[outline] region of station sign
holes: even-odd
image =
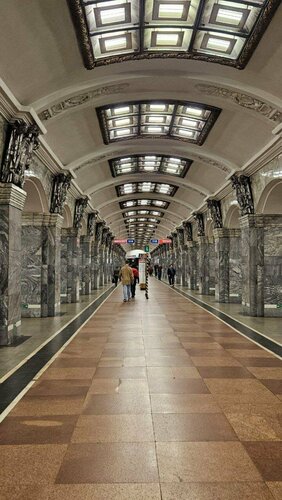
[[[169,239],[151,239],[150,242],[152,244],[160,244],[158,245],[165,244],[170,244],[171,242],[171,240]]]
[[[112,243],[117,244],[131,244],[135,243],[135,239],[116,239],[112,241],[114,242]]]

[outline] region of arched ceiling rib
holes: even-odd
[[[131,208],[121,208],[120,202],[140,198],[141,194],[117,197],[116,186],[129,182],[157,182],[173,184],[179,188],[173,197],[142,193],[143,199],[159,199],[170,202],[154,233],[160,237],[165,237],[165,228],[179,224],[201,205],[206,197],[219,189],[233,172],[237,171],[271,140],[273,130],[281,121],[281,108],[282,54],[281,39],[282,7],[278,10],[244,70],[203,61],[173,58],[166,53],[161,59],[135,60],[98,67],[89,72],[83,66],[72,21],[66,0],[28,0],[11,0],[0,3],[0,18],[1,76],[17,99],[24,105],[33,105],[47,130],[45,140],[66,168],[74,172],[77,184],[84,193],[92,193],[92,203],[111,228],[120,228],[121,235],[127,236],[123,214]],[[141,100],[179,100],[196,102],[221,109],[221,113],[202,146],[173,139],[155,138],[129,139],[105,145],[95,108],[121,103]],[[194,161],[183,179],[163,174],[159,177],[143,173],[112,177],[108,161],[114,158],[135,154],[157,154],[183,157]],[[277,5],[276,1],[267,1],[268,5]],[[214,1],[204,3],[210,5],[212,12]],[[146,207],[138,206],[131,209],[141,209]]]

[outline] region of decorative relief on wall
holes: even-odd
[[[187,241],[193,241],[192,224],[189,222],[188,221],[184,221],[183,224],[184,230],[187,237]]]
[[[232,89],[205,84],[197,84],[195,87],[202,93],[213,96],[225,98],[231,100],[241,107],[249,109],[254,111],[258,113],[268,119],[276,123],[282,122],[282,113],[278,109],[263,101],[247,94],[231,90]]]
[[[173,249],[177,249],[178,247],[178,237],[177,232],[172,232],[171,235],[173,247]]]
[[[105,224],[104,222],[98,222],[96,223],[95,234],[95,243],[98,244],[101,242],[103,228]]]
[[[93,212],[88,215],[87,228],[87,235],[90,236],[94,236],[95,232],[95,228],[97,219],[98,213],[96,210],[95,212]]]
[[[220,201],[209,199],[211,200],[207,200],[207,206],[210,212],[214,228],[221,228],[223,227],[223,223],[221,209],[221,205]]]
[[[197,226],[197,235],[200,236],[205,236],[204,219],[203,214],[199,212],[197,213],[193,213],[193,216],[196,222]]]
[[[107,237],[108,235],[109,229],[108,227],[104,227],[102,231],[101,241],[102,245],[105,245],[107,241]]]
[[[41,183],[46,194],[48,201],[48,205],[51,201],[52,190],[53,180],[53,175],[49,169],[45,166],[37,156],[34,156],[32,162],[29,167],[25,174],[25,178],[34,177],[40,180]]]
[[[240,210],[241,216],[254,213],[254,206],[252,193],[250,179],[249,177],[242,175],[238,175],[234,174],[231,178],[232,187],[235,191]]]
[[[177,228],[178,244],[181,247],[185,246],[184,245],[184,229],[182,228]]]
[[[24,182],[24,173],[31,163],[33,158],[33,153],[38,149],[39,145],[38,137],[39,135],[39,128],[35,125],[29,125],[20,119],[9,124],[6,141],[0,172],[0,181],[4,183],[13,183],[22,189]]]
[[[78,94],[71,97],[67,98],[60,102],[55,104],[44,110],[40,112],[39,116],[42,121],[45,121],[55,117],[64,112],[68,111],[68,110],[82,105],[102,96],[106,96],[119,93],[125,91],[129,87],[129,83],[122,83],[113,85],[101,87],[87,92]]]
[[[80,198],[76,200],[75,204],[74,221],[73,226],[74,224],[74,228],[79,229],[82,227],[82,221],[88,202],[88,198]]]
[[[64,207],[66,200],[68,189],[70,188],[72,176],[70,173],[64,174],[66,173],[60,173],[54,177],[53,182],[53,188],[51,201],[50,212],[55,213],[62,215]]]

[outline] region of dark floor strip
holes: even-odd
[[[282,347],[275,342],[267,338],[262,334],[243,324],[221,311],[197,298],[185,291],[175,286],[172,290],[176,291],[193,302],[202,307],[224,321],[232,327],[236,328],[239,332],[243,334],[251,340],[256,342],[263,347],[274,353],[282,358]],[[163,281],[161,282],[168,286],[170,285]]]
[[[36,375],[81,326],[95,311],[98,307],[109,295],[115,286],[111,286],[98,297],[76,318],[64,328],[63,328],[61,332],[37,352],[33,357],[29,359],[17,370],[0,385],[0,414],[7,408],[18,395],[33,379]]]

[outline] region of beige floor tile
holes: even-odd
[[[248,370],[259,379],[270,379],[281,380],[281,386],[282,384],[282,368],[276,367],[248,367]]]
[[[243,411],[234,413],[225,413],[228,419],[235,431],[241,441],[282,441],[281,411],[279,414],[274,408],[272,413],[269,411],[267,415],[265,411],[260,411],[258,406],[257,409],[253,409],[252,413],[248,413]],[[272,407],[268,407],[269,410]]]
[[[10,415],[13,416],[25,416],[68,415],[77,414],[81,413],[85,398],[85,397],[74,396],[66,397],[62,396],[58,397],[54,396],[39,396],[35,397],[26,397],[21,400],[15,407],[12,411]]]
[[[172,484],[161,484],[162,496],[162,500],[241,500],[274,500],[267,487],[264,483],[255,482],[251,483],[229,482],[227,483],[192,483]]]
[[[88,484],[56,485],[54,486],[50,495],[49,500],[161,500],[159,484],[148,484],[144,483],[142,484]]]
[[[28,485],[32,484],[43,485],[53,484],[56,476],[58,472],[67,448],[66,444],[60,445],[2,445],[0,449],[0,471],[1,477],[0,482],[1,486]]]
[[[51,488],[53,487],[45,486],[38,485],[35,483],[27,485],[16,484],[9,486],[3,486],[1,483],[0,490],[1,500],[47,500],[50,498]]]
[[[160,482],[232,482],[236,476],[236,481],[261,481],[262,479],[256,468],[241,443],[233,442],[211,443],[199,442],[172,442],[168,443],[157,443],[157,457],[159,466]]]
[[[220,408],[215,401],[212,395],[208,394],[152,394],[151,397],[152,413],[157,413],[218,413],[222,412]]]
[[[262,395],[270,393],[258,380],[250,379],[218,379],[206,378],[205,382],[209,389],[212,394],[225,394],[229,395],[244,394],[249,394]]]
[[[209,357],[207,356],[191,356],[191,358],[196,367],[207,366],[215,367],[234,366],[242,366],[239,361],[235,359],[230,356]]]
[[[54,368],[50,367],[49,369],[45,371],[41,377],[40,376],[41,380],[54,379],[58,380],[75,379],[92,379],[95,373],[96,369],[97,368]]]
[[[282,496],[282,482],[268,482],[266,483],[271,492],[273,496],[276,500],[281,500]]]
[[[235,349],[228,349],[228,352],[236,358],[242,358],[246,357],[250,358],[253,357],[258,358],[262,358],[273,357],[273,355],[261,348],[255,349],[239,349],[233,348]]]
[[[105,394],[88,395],[84,403],[83,414],[92,415],[104,415],[127,414],[146,414],[151,413],[150,401],[149,394],[145,393],[141,394],[127,392],[114,394]]]
[[[72,437],[72,443],[80,443],[119,442],[153,442],[154,440],[152,421],[151,415],[142,415],[81,415],[78,420]]]

